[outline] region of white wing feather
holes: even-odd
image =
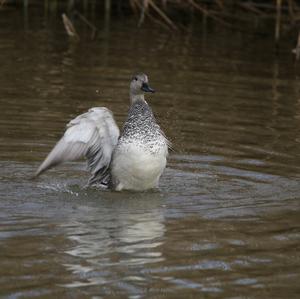
[[[94,181],[96,177],[103,177],[107,171],[110,164],[112,153],[118,141],[119,135],[119,129],[114,120],[112,112],[106,108],[102,107],[96,107],[89,110],[88,112],[78,116],[67,124],[67,129],[62,137],[52,150],[36,172],[36,176],[54,166],[67,161],[73,161],[84,157],[87,159],[88,169],[93,175],[89,182]]]

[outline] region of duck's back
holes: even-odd
[[[151,109],[145,100],[140,100],[131,105],[126,122],[125,122],[121,136],[114,151],[111,168],[112,182],[115,189],[120,190],[124,189],[143,190],[156,187],[159,179],[166,165],[166,159],[168,152],[168,142],[156,121]]]

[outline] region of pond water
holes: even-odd
[[[59,16],[47,19],[40,13],[32,14],[25,22],[20,11],[9,10],[0,13],[0,168],[0,296],[11,298],[39,297],[106,298],[299,298],[300,290],[300,94],[299,65],[295,67],[289,44],[283,46],[276,57],[272,38],[211,28],[206,31],[194,29],[183,34],[174,34],[146,26],[137,30],[135,20],[117,20],[100,33],[98,40],[90,41],[90,30],[80,25],[81,42],[68,41]],[[161,180],[159,190],[141,193],[104,191],[85,187],[88,177],[83,162],[67,164],[49,171],[36,180],[30,178],[63,132],[66,122],[93,106],[106,106],[114,112],[118,124],[122,125],[127,113],[129,80],[137,70],[149,74],[150,83],[158,91],[148,99],[162,127],[173,144],[166,170]]]

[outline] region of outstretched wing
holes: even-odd
[[[95,182],[95,178],[104,177],[106,174],[110,164],[112,153],[118,141],[119,135],[119,129],[114,120],[112,112],[106,108],[102,107],[96,107],[90,109],[88,112],[78,116],[67,124],[67,129],[62,137],[52,150],[36,172],[36,177],[51,167],[67,161],[73,161],[85,157],[87,160],[88,169],[93,175],[89,183]]]

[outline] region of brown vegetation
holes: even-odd
[[[51,0],[53,2],[61,4],[65,4],[69,11],[80,5],[86,7],[91,3],[94,9],[98,9],[100,5],[107,16],[113,13],[116,7],[120,10],[129,8],[138,18],[138,26],[142,25],[146,19],[159,24],[164,27],[173,30],[180,30],[186,26],[181,20],[184,15],[185,24],[188,19],[203,18],[210,19],[223,25],[229,27],[236,28],[237,22],[250,23],[254,20],[271,20],[274,24],[274,31],[273,33],[275,41],[278,42],[283,33],[282,28],[286,31],[297,30],[300,20],[300,6],[299,1],[293,0],[196,0],[59,0]],[[50,5],[50,0],[41,1],[31,0],[22,0],[23,6],[26,7],[34,4],[48,6]],[[0,8],[6,5],[21,2],[14,0],[0,0]],[[81,14],[80,17],[86,23],[89,21]],[[93,23],[88,26],[93,27]]]

